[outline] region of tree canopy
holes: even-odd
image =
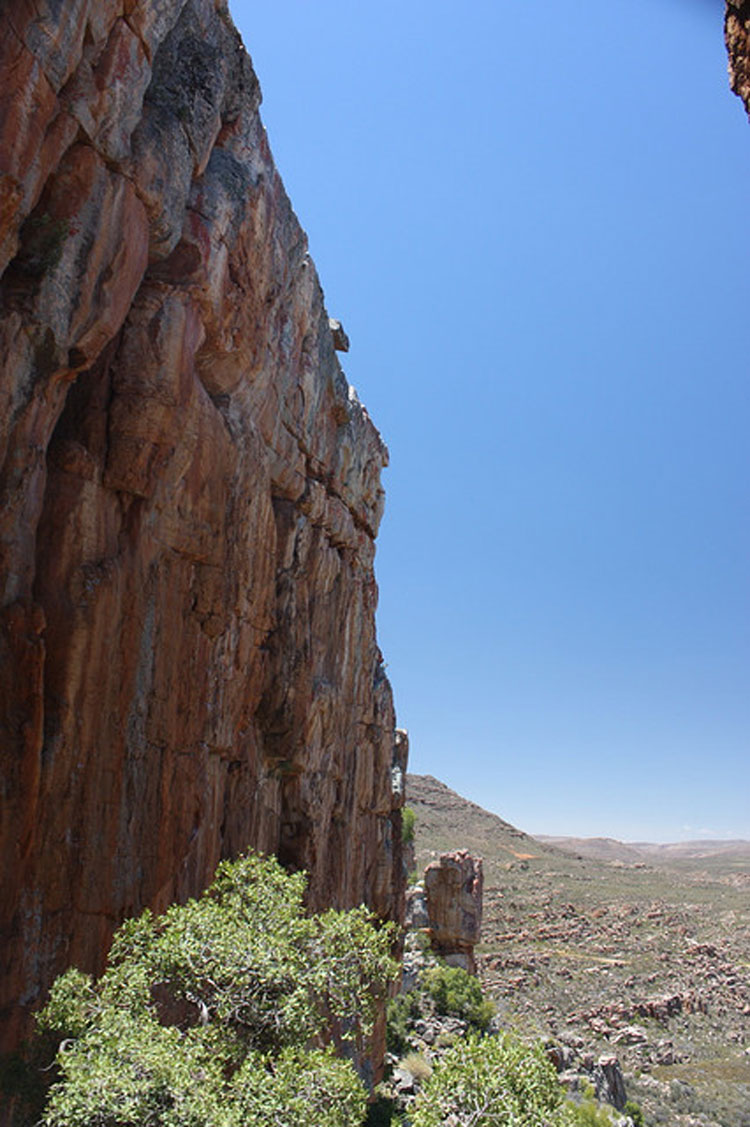
[[[201,897],[156,916],[149,912],[124,924],[114,938],[105,973],[97,980],[73,968],[56,980],[38,1025],[61,1039],[58,1054],[59,1079],[52,1086],[42,1123],[49,1127],[281,1127],[308,1121],[319,1127],[354,1127],[363,1121],[366,1095],[350,1058],[363,1051],[378,1008],[398,967],[391,955],[393,925],[378,926],[365,908],[306,916],[303,904],[305,874],[287,874],[275,860],[252,855],[219,865],[214,882]]]

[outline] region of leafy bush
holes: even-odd
[[[410,1043],[409,1034],[409,1023],[420,1016],[421,1012],[418,992],[413,991],[399,994],[388,1001],[386,1013],[387,1017],[386,1026],[386,1046],[389,1051],[399,1056],[404,1055],[408,1051]]]
[[[380,1095],[368,1106],[365,1122],[365,1127],[389,1127],[393,1124],[401,1124],[403,1120],[402,1112],[397,1108],[395,1100],[386,1096]]]
[[[492,1001],[484,995],[477,979],[461,968],[440,965],[426,969],[423,978],[424,986],[434,1005],[436,1011],[440,1014],[461,1018],[478,1031],[485,1032],[496,1010]]]
[[[567,1115],[566,1127],[606,1127],[613,1127],[612,1109],[608,1109],[607,1105],[601,1105],[593,1098],[586,1098],[578,1104],[568,1100],[565,1105],[565,1111]]]
[[[623,1110],[623,1114],[631,1119],[635,1127],[645,1127],[644,1115],[640,1105],[634,1101],[628,1099],[625,1104]]]
[[[57,1061],[61,1078],[52,1088],[42,1124],[49,1127],[258,1127],[262,1124],[316,1123],[316,1127],[356,1127],[365,1117],[365,1093],[352,1064],[321,1045],[331,1033],[338,1051],[363,1050],[378,1008],[397,967],[389,954],[394,932],[388,925],[377,931],[366,909],[308,917],[303,913],[304,874],[288,875],[275,861],[251,855],[219,866],[213,885],[199,898],[156,917],[148,912],[122,926],[113,941],[107,970],[98,981],[73,969],[57,979],[38,1025],[61,1038]]]
[[[411,1118],[412,1127],[440,1127],[449,1120],[457,1127],[539,1127],[562,1127],[570,1122],[567,1110],[562,1103],[562,1091],[555,1072],[541,1045],[529,1046],[510,1036],[481,1036],[471,1033],[447,1052],[417,1096]]]
[[[415,834],[416,814],[413,808],[407,806],[402,809],[402,843],[409,844],[414,841]]]

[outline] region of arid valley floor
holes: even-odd
[[[408,776],[408,802],[416,814],[416,856],[418,872],[443,850],[465,848],[484,858],[485,889],[482,940],[477,952],[481,980],[496,1002],[503,1025],[523,1033],[552,1038],[580,1056],[610,1052],[619,1058],[625,1075],[628,1096],[642,1105],[648,1123],[692,1127],[750,1127],[750,844],[739,842],[721,850],[701,843],[677,848],[631,847],[603,841],[553,843],[532,838],[460,796],[429,776]]]

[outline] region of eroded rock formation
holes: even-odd
[[[441,854],[438,860],[428,865],[424,873],[424,885],[430,942],[433,951],[445,958],[449,964],[461,967],[471,973],[476,974],[474,949],[481,936],[483,889],[483,872],[482,859],[472,856],[466,849]]]
[[[310,871],[312,906],[367,903],[383,916],[398,916],[401,902],[400,809],[407,740],[395,739],[392,697],[375,636],[374,540],[384,503],[380,477],[388,452],[340,368],[314,265],[274,165],[258,111],[259,85],[223,0],[8,0],[0,10],[0,619],[0,743],[2,774],[0,938],[0,1025],[4,1046],[12,1044],[53,976],[68,964],[99,970],[113,929],[125,915],[186,897],[207,883],[219,858],[253,846]]]

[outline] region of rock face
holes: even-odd
[[[406,889],[405,898],[404,926],[410,930],[429,929],[429,917],[427,907],[427,897],[423,883]]]
[[[482,859],[469,854],[465,849],[442,854],[439,860],[428,865],[424,874],[427,913],[431,946],[434,952],[444,957],[450,964],[460,966],[472,973],[476,973],[474,948],[481,934],[483,882]]]
[[[627,1097],[624,1079],[619,1061],[615,1056],[608,1054],[600,1057],[597,1062],[595,1073],[595,1088],[597,1099],[602,1100],[612,1105],[618,1110],[623,1110],[627,1101]]]
[[[339,367],[315,269],[268,149],[256,77],[222,0],[9,0],[0,11],[0,753],[2,772],[0,939],[0,1047],[13,1046],[50,981],[67,964],[98,971],[113,930],[125,916],[193,894],[207,884],[219,859],[253,846],[309,871],[312,907],[366,902],[383,917],[399,917],[403,890],[400,820],[407,742],[394,736],[393,700],[375,635],[374,540],[384,504],[380,476],[388,451]]]
[[[746,109],[750,115],[750,2],[746,0],[726,0],[725,27],[725,37],[729,59],[730,84],[732,89],[743,101]]]

